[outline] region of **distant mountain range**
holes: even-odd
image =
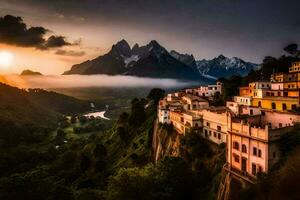
[[[126,40],[122,40],[112,46],[109,52],[92,60],[88,60],[79,64],[73,65],[71,69],[63,73],[64,75],[77,74],[91,75],[92,74],[123,75],[128,75],[141,77],[162,78],[169,78],[189,80],[195,80],[203,82],[210,82],[219,77],[229,76],[235,74],[245,75],[252,69],[256,68],[258,66],[252,63],[246,62],[238,58],[227,58],[221,55],[218,57],[211,60],[202,60],[196,61],[193,55],[182,54],[173,50],[169,52],[156,41],[154,40],[144,46],[140,46],[136,43],[131,49]]]
[[[254,69],[258,69],[259,65],[254,63],[248,62],[236,57],[229,58],[222,55],[219,55],[219,56],[210,60],[203,59],[203,60],[196,61],[198,71],[203,75],[207,77],[214,78],[216,79],[222,77],[229,77],[233,75],[239,75],[244,76],[248,74],[250,70]]]

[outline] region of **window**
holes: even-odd
[[[292,110],[296,109],[297,107],[297,105],[295,104],[292,105]]]
[[[218,138],[220,141],[221,137],[221,134],[219,132],[218,134]]]
[[[205,131],[204,129],[205,137],[208,137],[208,132],[205,128]]]
[[[239,143],[237,142],[233,142],[233,148],[237,150],[239,150]]]
[[[209,136],[213,135],[212,134],[210,130],[209,132]]]
[[[255,155],[256,157],[257,153],[257,148],[255,147],[253,147],[253,155]]]
[[[181,118],[181,122],[184,122],[184,118],[182,116]]]
[[[253,115],[253,111],[254,110],[250,109],[250,115]]]
[[[273,101],[271,105],[272,107],[272,109],[276,109],[276,105]]]
[[[217,126],[217,130],[220,131],[221,131],[221,126]]]
[[[217,137],[217,135],[215,131],[214,133],[214,137]]]
[[[261,151],[262,150],[258,149],[258,157],[261,157]]]
[[[245,144],[243,144],[242,147],[242,151],[243,153],[247,153],[247,148]]]
[[[286,104],[284,102],[282,105],[282,110],[286,110],[287,108]]]
[[[261,101],[258,102],[258,107],[261,107]]]
[[[252,174],[255,175],[256,175],[257,171],[256,173],[256,164],[252,163]]]
[[[239,156],[235,154],[234,155],[234,161],[238,163],[239,163]]]
[[[279,96],[281,96],[281,93],[279,92],[276,94]]]
[[[208,122],[205,124],[209,127],[210,127],[210,123]]]
[[[282,123],[279,123],[279,128],[282,128]]]

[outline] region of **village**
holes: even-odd
[[[193,132],[218,145],[222,144],[226,144],[226,163],[223,168],[232,175],[251,183],[255,181],[259,172],[267,173],[280,160],[281,154],[278,144],[282,136],[290,132],[294,125],[300,121],[299,109],[300,75],[300,62],[294,62],[290,68],[288,73],[273,73],[269,81],[263,80],[249,83],[248,87],[239,87],[239,96],[234,96],[232,101],[227,101],[225,106],[210,106],[209,101],[217,94],[221,95],[223,91],[223,85],[220,81],[213,85],[202,86],[198,88],[189,89],[169,94],[160,101],[158,107],[158,122],[164,124],[172,124],[173,128],[180,134],[185,135]]]

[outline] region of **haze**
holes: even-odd
[[[97,75],[78,75],[56,76],[30,76],[8,75],[5,76],[0,76],[0,81],[17,87],[24,88],[65,88],[88,87],[141,87],[154,88],[152,87],[169,88],[178,88],[193,85],[199,84],[200,83],[178,81],[174,79],[164,79],[142,78],[130,76],[119,76]]]

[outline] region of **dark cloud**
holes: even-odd
[[[38,49],[44,49],[42,50],[53,48],[57,48],[65,46],[71,45],[71,43],[67,42],[65,36],[55,36],[53,35],[46,39],[45,40],[45,36],[48,31],[45,27],[30,27],[28,28],[21,17],[16,17],[11,15],[7,15],[0,18],[0,43],[4,43],[24,47],[34,47]]]
[[[72,44],[68,42],[64,39],[66,38],[62,36],[55,36],[51,35],[53,36],[49,37],[47,41],[45,42],[44,47],[47,48],[53,48],[67,46]]]
[[[54,53],[58,55],[68,56],[79,57],[85,55],[85,52],[83,51],[78,51],[68,50],[70,51],[64,50],[58,50]]]
[[[29,47],[38,47],[44,44],[45,40],[44,38],[43,38],[47,31],[45,28],[41,27],[33,27],[27,28],[27,26],[23,21],[21,17],[16,17],[9,15],[3,16],[5,17],[0,18],[0,42],[14,45],[18,46]]]

